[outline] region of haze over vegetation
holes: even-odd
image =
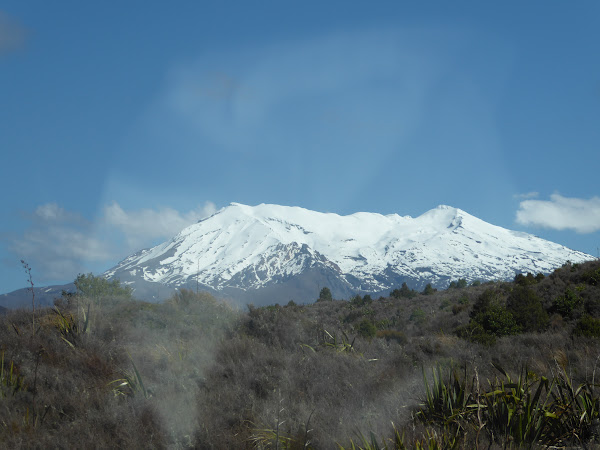
[[[6,447],[205,448],[347,448],[447,448],[504,447],[509,441],[514,449],[534,445],[599,445],[600,396],[596,375],[600,329],[600,261],[577,264],[568,263],[548,276],[537,274],[518,275],[513,282],[471,283],[456,279],[447,290],[436,291],[429,285],[420,293],[404,284],[378,300],[365,295],[337,301],[326,286],[316,296],[314,305],[284,304],[238,311],[206,294],[183,290],[161,305],[133,299],[130,290],[90,274],[77,277],[78,294],[58,298],[53,308],[12,310],[1,316],[0,439]]]

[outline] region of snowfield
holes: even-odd
[[[508,230],[485,222],[459,209],[442,205],[416,217],[361,212],[345,216],[308,210],[303,208],[264,204],[251,206],[233,203],[209,217],[186,228],[170,240],[150,249],[143,250],[125,259],[105,274],[110,277],[125,274],[140,277],[144,280],[177,286],[194,281],[218,290],[228,287],[243,289],[257,289],[300,274],[308,268],[318,267],[333,271],[355,289],[374,292],[397,287],[399,280],[415,280],[416,284],[427,282],[443,287],[451,280],[464,278],[468,281],[512,278],[518,272],[548,273],[568,260],[575,262],[593,259],[592,256],[525,233]]]

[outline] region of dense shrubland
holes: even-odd
[[[333,300],[329,289],[322,289],[313,305],[288,304],[238,310],[205,294],[182,290],[161,305],[132,299],[129,291],[116,284],[105,285],[90,275],[78,277],[78,295],[64,295],[53,308],[30,310],[10,311],[0,318],[0,442],[7,448],[103,447],[142,448],[352,448],[491,448],[555,445],[590,446],[600,442],[600,404],[596,370],[600,361],[600,263],[596,261],[579,265],[567,264],[548,276],[531,274],[517,275],[514,282],[474,283],[469,287],[463,279],[452,282],[447,290],[415,292],[405,284],[381,299],[359,294],[347,300]]]

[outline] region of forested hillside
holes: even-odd
[[[537,445],[586,445],[600,442],[600,402],[596,371],[600,356],[600,261],[565,265],[548,276],[538,274],[518,275],[513,282],[471,283],[456,279],[447,290],[437,291],[429,286],[418,293],[405,284],[392,291],[388,297],[359,296],[343,300],[332,299],[327,287],[316,293],[314,305],[288,304],[238,310],[206,294],[183,290],[161,305],[133,299],[129,290],[89,275],[76,279],[79,294],[58,298],[53,308],[8,311],[0,317],[0,441],[8,448],[30,447],[181,448],[370,448],[503,448],[508,442],[515,448]]]

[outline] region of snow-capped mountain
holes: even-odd
[[[568,261],[577,262],[594,258],[588,255],[522,232],[511,231],[485,222],[457,208],[442,205],[416,217],[359,212],[348,216],[311,211],[303,208],[263,204],[254,207],[233,203],[211,216],[186,228],[170,240],[159,245],[133,254],[105,273],[152,295],[162,297],[161,286],[207,289],[227,297],[259,303],[315,300],[322,286],[330,287],[335,297],[346,297],[356,292],[385,293],[406,281],[410,287],[419,289],[429,282],[438,287],[444,287],[452,280],[464,278],[469,282],[475,280],[512,279],[516,273],[549,272]]]

